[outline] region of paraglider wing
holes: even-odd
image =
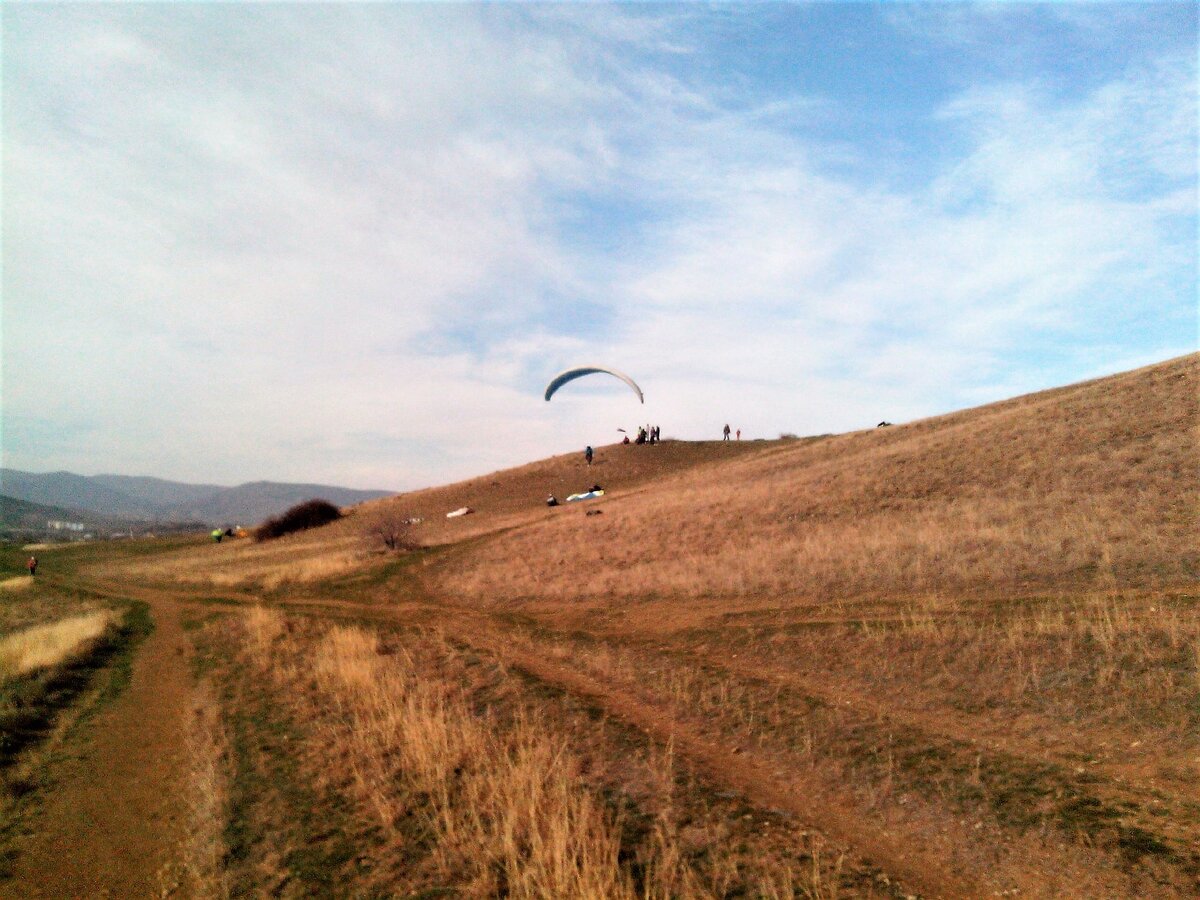
[[[644,395],[640,388],[629,376],[610,368],[591,366],[583,366],[569,369],[560,373],[552,379],[545,389],[545,400],[549,401],[555,392],[563,385],[577,378],[588,375],[601,373],[610,375],[617,378],[627,384],[637,395],[644,405]]]

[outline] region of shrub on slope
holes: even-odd
[[[281,537],[285,535],[325,525],[340,518],[342,514],[337,507],[325,500],[313,499],[292,507],[280,515],[264,521],[254,533],[258,542]]]

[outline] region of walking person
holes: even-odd
[[[740,442],[741,430],[740,428],[736,430],[736,439]]]
[[[594,452],[592,447],[588,445],[585,450],[585,458],[587,466],[591,466],[592,464]]]
[[[730,439],[731,429],[729,424],[725,424],[723,431],[723,441],[729,441]]]
[[[26,564],[31,578],[35,576],[38,564],[38,560],[36,556],[31,556]]]

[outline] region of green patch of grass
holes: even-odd
[[[0,578],[5,578],[27,574],[26,563],[31,552],[22,549],[23,545],[11,542],[0,542]]]
[[[61,544],[45,550],[32,551],[24,550],[24,544],[10,542],[0,543],[0,577],[26,573],[26,561],[30,555],[37,555],[40,561],[39,575],[74,577],[83,567],[98,563],[156,555],[176,550],[203,541],[192,535],[173,535],[165,537],[130,540],[103,540]]]
[[[181,624],[184,630],[193,634],[194,649],[191,655],[191,667],[193,675],[198,681],[213,672],[221,660],[211,640],[206,639],[206,629],[225,618],[227,613],[223,611],[215,611],[202,615],[197,615],[194,610],[183,618]]]
[[[339,896],[359,856],[371,853],[380,838],[371,828],[355,827],[353,805],[346,795],[329,783],[318,785],[303,764],[303,749],[312,738],[273,693],[271,686],[248,676],[226,640],[202,641],[197,655],[205,659],[207,668],[216,673],[229,733],[232,764],[229,816],[223,833],[234,896],[283,893],[289,896]],[[268,873],[260,865],[263,858],[277,857],[276,872]]]

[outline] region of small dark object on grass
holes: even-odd
[[[591,509],[586,512],[585,516],[592,516],[599,515],[603,514],[603,510],[597,509]]]
[[[277,538],[292,533],[321,526],[341,518],[341,511],[329,501],[318,499],[313,499],[292,507],[279,516],[266,520],[255,531],[255,540],[262,541]]]

